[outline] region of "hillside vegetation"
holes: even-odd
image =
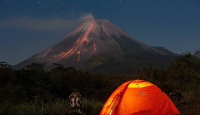
[[[190,53],[183,54],[178,58],[171,62],[171,65],[166,69],[155,69],[150,66],[142,69],[143,70],[138,70],[137,74],[127,76],[119,75],[120,76],[114,75],[92,74],[88,72],[79,71],[71,67],[66,68],[59,64],[54,64],[56,67],[49,71],[45,71],[42,66],[38,63],[33,63],[20,70],[13,70],[11,66],[4,62],[0,62],[0,115],[38,115],[36,114],[45,115],[62,115],[68,112],[70,109],[68,97],[73,90],[76,89],[80,92],[82,96],[82,100],[83,110],[87,115],[98,115],[103,105],[113,91],[119,86],[123,83],[130,80],[139,79],[143,79],[151,82],[161,88],[167,95],[177,89],[183,94],[184,98],[184,102],[180,103],[177,101],[174,102],[177,107],[182,115],[192,115],[200,113],[200,69],[200,51],[196,51],[193,55]]]

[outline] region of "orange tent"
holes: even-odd
[[[127,82],[123,84],[114,91],[108,99],[106,103],[104,105],[101,111],[100,115],[176,115],[180,114],[180,113],[175,106],[168,96],[163,92],[155,85],[147,81],[141,80],[133,80]]]

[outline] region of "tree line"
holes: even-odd
[[[63,67],[62,65],[55,63],[55,68],[49,71],[45,71],[43,67],[40,63],[34,63],[30,64],[19,70],[13,70],[11,66],[5,62],[0,62],[0,104],[8,107],[15,106],[19,104],[32,102],[37,98],[45,102],[61,99],[67,99],[71,92],[75,89],[79,91],[84,98],[90,99],[94,99],[103,102],[105,102],[112,92],[123,83],[129,80],[138,79],[143,79],[151,82],[161,88],[164,92],[168,93],[172,92],[175,88],[179,89],[183,92],[185,97],[187,98],[188,102],[193,100],[197,102],[200,102],[200,85],[200,51],[196,51],[194,54],[188,53],[183,54],[179,57],[172,61],[170,66],[166,69],[155,69],[150,66],[144,68],[133,75],[124,75],[115,76],[100,74],[93,74],[89,72],[84,72],[76,69],[72,67]]]

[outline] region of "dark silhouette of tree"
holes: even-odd
[[[0,68],[11,68],[13,67],[6,62],[2,61],[0,63]]]
[[[38,62],[34,62],[29,65],[26,65],[24,69],[34,70],[38,71],[43,70],[43,66]]]

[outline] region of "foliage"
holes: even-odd
[[[200,51],[196,51],[193,56],[191,53],[183,54],[178,58],[171,62],[171,66],[166,69],[155,69],[151,66],[138,71],[137,74],[128,76],[119,75],[111,76],[100,74],[93,74],[89,72],[78,71],[72,67],[64,67],[59,64],[54,64],[56,67],[49,71],[44,71],[42,65],[38,63],[33,63],[27,66],[21,70],[14,70],[9,66],[3,66],[6,64],[5,62],[1,63],[0,72],[0,115],[11,115],[18,114],[22,115],[31,114],[57,115],[66,113],[70,110],[69,104],[68,97],[72,91],[76,88],[81,94],[83,98],[82,103],[84,112],[91,115],[95,115],[99,113],[103,105],[103,104],[114,90],[123,83],[129,80],[138,79],[142,79],[147,80],[153,83],[159,87],[168,94],[176,89],[181,90],[185,100],[185,105],[177,105],[179,110],[184,112],[185,109],[181,109],[190,105],[194,105],[194,107],[199,107],[200,99],[199,100],[200,94]],[[193,108],[186,113],[195,113]]]

